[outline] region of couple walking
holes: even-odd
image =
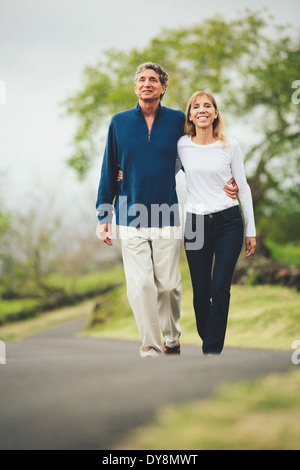
[[[207,92],[196,92],[189,101],[186,114],[160,105],[168,84],[168,75],[159,64],[145,63],[138,67],[135,79],[135,92],[138,98],[137,107],[114,115],[110,123],[103,161],[97,201],[100,236],[109,247],[113,244],[111,227],[114,201],[116,216],[116,221],[119,226],[128,298],[135,317],[142,341],[140,351],[141,357],[180,354],[180,327],[181,279],[179,269],[180,241],[180,221],[175,179],[175,174],[182,169],[185,173],[187,192],[185,231],[184,243],[193,286],[193,302],[198,333],[202,340],[203,354],[220,354],[223,348],[226,331],[233,272],[242,248],[244,235],[244,226],[239,204],[236,198],[238,192],[244,216],[246,233],[246,257],[251,256],[255,250],[255,226],[251,193],[245,175],[242,152],[237,141],[224,137],[222,120],[214,96]],[[162,346],[161,333],[165,341]]]

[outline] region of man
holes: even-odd
[[[166,90],[169,77],[159,64],[145,63],[138,67],[135,80],[135,92],[138,98],[137,107],[114,115],[110,123],[104,156],[98,193],[97,206],[101,237],[108,246],[112,246],[112,204],[115,198],[116,221],[120,228],[124,268],[126,277],[128,298],[135,317],[142,341],[140,351],[141,357],[151,357],[172,354],[180,354],[180,340],[181,330],[179,325],[181,296],[181,279],[179,271],[180,239],[178,229],[180,225],[175,178],[175,164],[177,152],[177,143],[184,131],[185,116],[183,112],[163,107],[161,102]],[[117,177],[119,167],[125,175],[118,185]],[[164,338],[164,346],[161,345],[161,332]]]

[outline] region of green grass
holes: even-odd
[[[233,286],[232,291],[232,297],[228,328],[227,344],[232,346],[257,347],[267,348],[290,349],[293,341],[300,338],[300,325],[299,321],[300,301],[300,293],[296,290],[278,286]]]
[[[56,287],[64,289],[66,293],[70,295],[74,293],[76,294],[80,294],[91,291],[106,287],[112,284],[116,284],[120,282],[124,282],[123,268],[117,267],[109,268],[106,270],[99,272],[94,272],[81,275],[77,278],[73,278],[69,276],[65,276],[61,274],[53,274],[49,276],[48,281],[48,286]]]
[[[140,338],[134,317],[127,299],[127,290],[124,282],[124,284],[111,291],[97,299],[95,303],[96,311],[92,311],[89,316],[87,330],[82,334],[88,334],[92,336],[105,338],[113,338],[115,339],[139,341]]]
[[[57,289],[63,290],[65,294],[65,297],[69,296],[69,300],[72,301],[72,296],[85,294],[93,296],[97,290],[106,288],[111,285],[115,285],[120,283],[124,283],[124,278],[123,269],[114,267],[105,271],[85,274],[75,279],[71,277],[58,274],[50,275],[47,280],[47,287]],[[6,318],[10,315],[19,313],[29,311],[28,317],[30,317],[30,311],[38,311],[43,311],[49,307],[47,298],[26,298],[22,299],[18,299],[6,300],[0,299],[0,318]]]
[[[47,312],[25,321],[18,321],[6,324],[0,327],[0,340],[7,341],[18,341],[26,338],[52,327],[62,323],[74,320],[78,318],[87,317],[93,309],[95,301],[95,299],[85,301],[73,306],[65,307]]]
[[[16,300],[0,300],[0,319],[1,317],[5,317],[8,315],[18,313],[26,309],[29,309],[37,306],[41,304],[39,299],[18,299]]]
[[[133,430],[125,441],[120,443],[115,449],[122,450],[230,450],[300,450],[300,404],[299,400],[300,378],[299,370],[295,369],[284,375],[271,375],[264,379],[259,379],[243,383],[227,384],[220,387],[211,399],[169,406],[159,410],[151,424]]]
[[[266,245],[270,252],[273,259],[278,262],[282,264],[293,266],[300,266],[300,244],[292,243],[280,244],[270,240],[266,240]]]

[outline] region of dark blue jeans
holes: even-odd
[[[227,325],[232,278],[236,264],[242,248],[244,233],[243,222],[239,206],[235,206],[230,209],[204,216],[188,213],[186,221],[185,246],[191,277],[193,289],[193,299],[197,328],[199,335],[203,341],[203,354],[220,354],[223,349]],[[196,224],[204,224],[204,243],[202,248],[194,250],[188,249],[191,243],[190,234],[188,239],[186,233],[196,232]]]

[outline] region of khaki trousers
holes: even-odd
[[[151,356],[158,356],[162,354],[162,335],[167,346],[173,347],[177,344],[181,334],[181,329],[179,325],[181,297],[181,278],[179,270],[180,242],[179,227],[148,228],[120,227],[120,236],[122,243],[123,260],[127,286],[127,296],[135,317],[142,342],[140,353],[142,357]]]

